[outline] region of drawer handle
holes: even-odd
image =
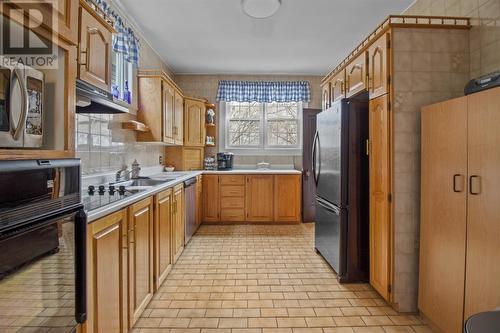
[[[470,194],[473,195],[479,195],[481,192],[481,177],[477,175],[472,175],[469,180],[469,184]],[[476,186],[474,185],[477,185],[477,189],[476,191]]]

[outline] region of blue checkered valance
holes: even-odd
[[[127,27],[125,23],[119,15],[103,0],[95,0],[95,2],[100,8],[103,12],[114,20],[114,28],[117,33],[113,34],[112,47],[115,52],[123,53],[126,61],[134,64],[138,64],[139,54],[139,46],[140,48],[139,39],[135,35],[133,31],[130,27]]]
[[[217,101],[236,102],[260,102],[264,103],[279,102],[310,102],[310,84],[306,81],[285,81],[263,82],[241,81],[220,81],[217,96]]]

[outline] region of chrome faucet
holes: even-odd
[[[139,176],[140,170],[141,170],[140,165],[136,159],[135,159],[133,163],[132,162],[131,178],[133,179],[137,179],[141,176]]]
[[[130,177],[131,171],[129,171],[127,166],[125,165],[123,165],[121,169],[116,172],[116,182],[125,181],[131,180],[130,179]]]

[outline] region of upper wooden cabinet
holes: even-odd
[[[106,91],[111,91],[111,44],[113,28],[83,1],[81,1],[79,9],[79,32],[78,55],[78,78]]]
[[[203,216],[203,221],[211,222],[215,222],[219,221],[220,216],[219,207],[219,175],[204,175],[203,178]]]
[[[384,95],[370,101],[369,110],[369,158],[370,178],[369,182],[370,200],[370,224],[369,228],[370,232],[370,284],[388,301],[391,292],[390,288],[391,280],[391,222],[389,196],[391,187],[389,169],[390,162],[389,129],[389,112],[387,95]]]
[[[138,121],[145,123],[149,128],[149,132],[139,132],[137,135],[137,140],[143,142],[161,142],[170,145],[182,145],[182,127],[179,133],[179,127],[178,123],[182,124],[183,120],[182,112],[183,108],[183,98],[175,84],[170,78],[163,73],[152,71],[142,71],[138,73],[138,90],[139,100],[137,117]],[[179,116],[179,108],[181,115]]]
[[[269,222],[274,220],[274,179],[273,175],[250,175],[246,177],[246,221],[267,221]]]
[[[127,286],[127,210],[121,210],[89,224],[87,234],[87,260],[89,264],[87,265],[88,303],[87,333],[126,333],[128,329],[128,322],[127,301],[128,297]]]
[[[366,89],[366,68],[367,66],[366,53],[361,53],[358,57],[353,60],[346,66],[345,72],[346,80],[346,86],[345,93],[347,97],[353,96],[365,89]]]
[[[301,175],[280,175],[274,177],[274,221],[281,222],[293,222],[301,220],[300,213],[301,215]]]
[[[334,77],[330,82],[330,99],[331,103],[333,103],[344,98],[345,98],[345,89],[346,73],[345,69],[341,71],[336,75]]]
[[[168,189],[156,195],[154,201],[154,211],[155,215],[154,226],[154,287],[157,291],[165,279],[171,268],[172,260],[172,242],[171,238],[172,230],[172,189]]]
[[[174,106],[173,133],[174,143],[177,145],[183,145],[183,140],[184,118],[184,100],[181,94],[176,91],[174,98]]]
[[[205,101],[196,99],[189,98],[185,98],[184,103],[184,145],[192,147],[203,147],[205,144]]]
[[[330,98],[330,82],[326,82],[328,83],[324,83],[322,87],[322,110],[325,110],[329,108],[331,103]]]
[[[128,234],[128,252],[129,292],[128,296],[129,310],[129,326],[132,327],[136,322],[152,297],[154,291],[153,274],[154,269],[153,252],[153,199],[150,197],[134,204],[129,207]]]
[[[369,66],[368,77],[368,90],[370,98],[371,99],[378,97],[389,92],[390,72],[389,64],[390,54],[389,56],[390,40],[390,33],[385,33],[376,40],[368,49],[368,62]]]

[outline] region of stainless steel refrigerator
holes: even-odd
[[[369,230],[369,166],[366,146],[367,144],[369,127],[368,120],[368,97],[364,94],[352,99],[346,99],[336,102],[328,109],[323,111],[317,115],[317,129],[314,140],[313,149],[313,175],[317,188],[316,205],[315,244],[316,250],[320,253],[336,272],[340,282],[363,282],[368,280],[369,262],[368,244]]]

